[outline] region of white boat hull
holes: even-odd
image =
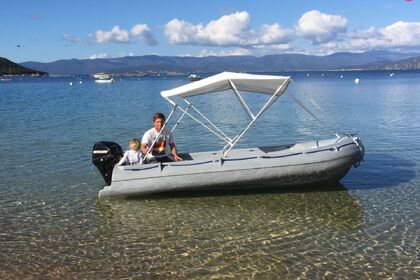
[[[110,79],[98,79],[94,81],[97,83],[101,83],[99,84],[108,83],[113,83],[114,81],[112,78]]]
[[[118,196],[134,196],[173,191],[208,189],[221,189],[235,187],[245,187],[250,184],[263,186],[267,183],[273,183],[277,186],[285,186],[315,184],[328,181],[338,181],[345,175],[352,166],[360,162],[363,157],[364,149],[359,139],[349,136],[319,141],[315,141],[280,147],[240,149],[232,150],[228,157],[222,159],[219,152],[192,153],[188,155],[189,161],[148,164],[133,166],[121,166],[113,169],[111,185],[105,187],[99,193],[99,198]]]

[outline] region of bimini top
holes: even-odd
[[[222,72],[222,73],[197,81],[173,89],[160,92],[161,96],[167,98],[176,96],[184,98],[197,95],[207,94],[207,93],[223,91],[235,88],[239,91],[262,93],[271,95],[275,94],[279,96],[286,90],[290,80],[290,76],[281,76],[259,75],[228,72]]]

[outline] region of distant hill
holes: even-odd
[[[420,69],[420,56],[417,57],[395,61],[396,62],[388,63],[383,65],[379,65],[371,66],[370,70],[371,69],[376,70],[409,70]]]
[[[218,57],[214,56],[204,57],[192,57],[162,56],[152,55],[128,57],[104,59],[80,59],[60,60],[48,63],[32,62],[26,62],[22,63],[23,66],[48,72],[51,74],[69,75],[74,74],[86,74],[102,72],[118,74],[127,73],[164,72],[177,72],[181,73],[196,72],[194,73],[229,71],[244,72],[266,72],[285,71],[308,70],[334,70],[354,68],[363,65],[369,65],[369,67],[376,65],[383,65],[396,61],[420,56],[420,53],[404,53],[385,51],[369,51],[362,53],[337,53],[326,56],[319,56],[296,54],[285,54],[269,55],[261,57],[247,56],[232,56]]]
[[[41,71],[39,71],[24,67],[5,58],[0,57],[0,76],[3,75],[38,75],[36,76],[48,75],[48,73]]]

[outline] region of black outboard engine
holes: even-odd
[[[122,156],[123,158],[123,153],[122,149],[120,145],[114,142],[106,141],[102,141],[94,144],[92,152],[92,163],[97,167],[104,179],[106,183],[106,185],[110,185],[112,180],[112,172],[115,164],[119,162]]]

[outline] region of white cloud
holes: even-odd
[[[247,49],[240,48],[236,48],[232,50],[218,51],[214,51],[206,49],[204,49],[200,52],[198,56],[202,57],[211,56],[234,56],[247,55],[251,55],[251,51]]]
[[[134,56],[134,53],[132,52],[127,53],[123,52],[119,52],[116,57],[125,57],[130,56],[128,57]]]
[[[357,30],[351,33],[341,42],[331,42],[323,46],[327,48],[336,51],[362,51],[370,49],[375,49],[398,48],[402,49],[412,47],[420,47],[420,22],[405,22],[399,21],[382,28],[376,28],[372,27],[365,30]]]
[[[96,42],[99,43],[106,43],[110,42],[119,43],[129,43],[130,39],[128,31],[121,28],[117,25],[113,27],[111,31],[104,31],[100,30],[96,31],[95,38]]]
[[[89,59],[96,59],[107,58],[109,57],[107,53],[98,53],[100,54],[96,54],[89,56]]]
[[[312,10],[302,15],[297,24],[296,29],[299,35],[304,38],[312,41],[312,44],[317,44],[326,43],[331,41],[337,38],[338,34],[346,32],[347,27],[347,19],[339,15],[330,15],[322,13],[316,10]]]
[[[420,22],[407,22],[399,21],[379,30],[379,32],[383,34],[386,39],[389,40],[391,45],[396,46],[403,46],[403,45],[407,46],[420,45]]]
[[[106,31],[100,30],[96,31],[94,38],[96,43],[130,43],[131,39],[131,36],[137,38],[144,43],[151,46],[156,46],[158,42],[157,41],[147,25],[145,24],[137,24],[132,27],[130,32],[126,30],[121,28],[116,24],[110,31]],[[92,37],[92,35],[89,36]]]
[[[154,46],[156,46],[158,43],[154,36],[151,32],[149,28],[146,24],[137,24],[133,26],[131,30],[131,35],[138,38],[144,43],[147,45]]]
[[[259,38],[258,36],[257,44],[284,44],[289,42],[293,39],[294,35],[294,31],[287,29],[282,29],[280,25],[277,23],[270,25],[265,24],[261,26],[261,30]]]
[[[287,53],[295,50],[289,45],[291,44],[277,44],[275,45],[262,45],[254,46],[253,48],[255,56],[256,55],[265,55],[275,53],[279,53],[279,52],[283,53]]]
[[[262,44],[271,44],[286,43],[292,40],[293,34],[291,30],[284,29],[277,23],[270,25],[266,24],[261,26],[259,31],[252,30],[249,25],[250,21],[250,16],[246,11],[242,11],[223,16],[216,20],[210,21],[207,25],[200,24],[194,24],[178,19],[174,19],[168,22],[164,28],[164,33],[170,44],[187,45],[220,46],[250,46]]]
[[[82,41],[82,39],[80,37],[72,35],[66,34],[64,34],[61,39],[63,41],[70,43],[77,43]]]

